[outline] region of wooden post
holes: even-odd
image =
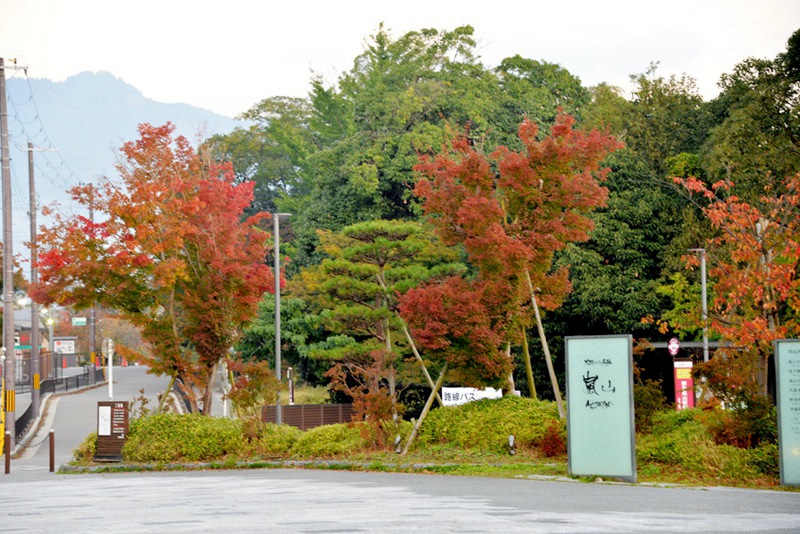
[[[5,460],[5,474],[10,474],[11,447],[11,435],[9,432],[5,432],[4,438]]]
[[[54,472],[55,464],[55,444],[54,431],[55,430],[51,429],[49,435],[49,470],[51,473]]]
[[[407,453],[416,437],[419,429],[424,419],[431,408],[434,400],[437,396],[438,390],[440,388],[445,376],[447,369],[447,363],[445,363],[443,368],[431,394],[428,399],[420,416],[416,423],[410,436],[402,452],[402,456]]]

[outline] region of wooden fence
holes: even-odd
[[[294,426],[302,430],[306,430],[319,426],[347,422],[351,421],[353,412],[352,404],[321,404],[317,405],[288,405],[282,406],[282,423]],[[264,406],[262,410],[262,422],[276,423],[275,406]]]

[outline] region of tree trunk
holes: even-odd
[[[171,377],[168,388],[167,389],[162,396],[156,413],[162,413],[165,405],[173,388],[176,377],[176,374],[173,374]]]
[[[216,380],[216,373],[218,362],[215,362],[208,373],[203,396],[203,407],[202,411],[203,415],[209,415],[211,414],[213,399],[213,390]]]
[[[514,395],[516,390],[515,385],[513,374],[513,361],[511,353],[511,344],[509,341],[506,348],[506,356],[511,363],[512,370],[509,374],[507,378],[506,386],[506,390],[504,394]]]
[[[553,366],[548,344],[545,335],[542,324],[538,306],[528,269],[526,267],[525,274],[527,283],[530,293],[531,300],[534,310],[539,334],[555,398],[560,419],[564,419],[565,415],[560,390]]]

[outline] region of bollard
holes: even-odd
[[[5,460],[5,474],[10,474],[11,447],[11,436],[10,432],[6,432],[4,438]]]
[[[55,444],[54,431],[55,430],[51,429],[49,435],[49,470],[52,474],[54,472],[55,462]]]

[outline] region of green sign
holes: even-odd
[[[75,326],[86,326],[87,324],[87,318],[85,317],[72,317],[72,325]]]
[[[566,337],[567,402],[568,450],[569,471],[572,475],[616,477],[636,483],[635,433],[633,403],[632,337],[624,336]]]
[[[776,340],[775,347],[779,449],[781,484],[785,485],[800,486],[800,340]]]

